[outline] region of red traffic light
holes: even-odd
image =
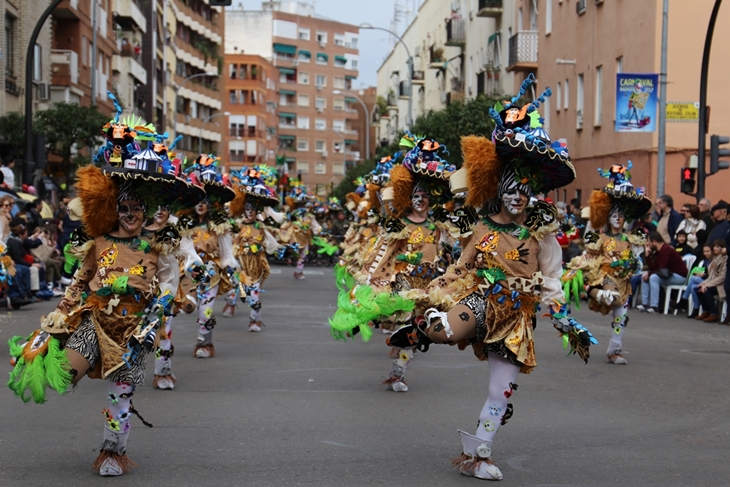
[[[692,194],[695,189],[695,177],[697,169],[695,168],[683,167],[685,168],[681,168],[681,175],[682,179],[681,184],[681,192],[687,194]]]

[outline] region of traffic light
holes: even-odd
[[[695,190],[695,186],[696,182],[695,177],[697,169],[696,168],[683,167],[681,170],[681,192],[685,194],[693,194]]]
[[[730,149],[719,147],[722,145],[730,143],[730,137],[726,136],[711,135],[710,162],[710,170],[708,175],[716,174],[719,170],[730,168],[730,162],[720,160],[721,157],[726,157],[730,156]]]

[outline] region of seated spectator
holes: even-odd
[[[703,260],[692,269],[690,270],[691,275],[688,281],[687,286],[682,296],[684,300],[688,300],[691,296],[693,305],[693,310],[689,317],[694,318],[698,316],[700,304],[699,298],[697,295],[696,286],[708,277],[708,269],[712,261],[713,253],[712,245],[707,244],[703,246]],[[685,305],[681,305],[676,309],[679,311],[683,311],[686,309]]]
[[[660,291],[662,286],[681,285],[685,282],[688,270],[682,258],[672,246],[666,244],[660,232],[654,231],[649,234],[648,239],[653,251],[647,258],[647,269],[642,276],[642,304],[636,307],[640,310],[651,313],[659,312]]]
[[[676,242],[675,250],[682,256],[692,253],[693,249],[687,241],[688,235],[684,230],[679,230],[675,236]]]
[[[43,244],[38,247],[31,250],[31,254],[44,265],[47,288],[51,290],[56,297],[61,296],[64,294],[60,287],[61,271],[63,264],[63,260],[56,245],[56,230],[54,226],[50,224],[42,227],[39,237]]]
[[[638,289],[641,284],[644,271],[646,268],[646,261],[648,256],[653,252],[653,248],[648,240],[647,241],[644,246],[644,252],[641,253],[642,270],[638,271],[635,275],[631,276],[630,280],[631,290],[631,294],[629,298],[630,305],[633,301],[633,297],[636,293]]]
[[[32,235],[38,227],[40,227],[45,223],[40,213],[42,210],[43,202],[40,198],[36,198],[32,203],[27,203],[25,207],[27,226],[27,232]]]
[[[693,250],[699,246],[703,245],[705,241],[698,241],[697,233],[701,231],[706,231],[706,224],[700,217],[700,213],[699,206],[694,204],[684,204],[681,209],[681,213],[684,217],[677,230],[676,235],[679,235],[679,231],[684,231],[686,235],[685,243],[684,247],[689,247]],[[679,251],[677,244],[675,247]]]
[[[49,299],[53,297],[53,293],[41,287],[41,282],[45,282],[45,272],[42,264],[29,251],[42,245],[42,241],[38,237],[40,230],[30,238],[28,238],[25,226],[25,221],[21,218],[16,217],[9,223],[11,232],[6,243],[8,256],[10,256],[14,263],[17,271],[23,268],[27,268],[30,276],[29,289],[25,290],[25,298],[31,294],[40,299]]]
[[[725,248],[725,241],[717,239],[713,244],[713,259],[708,270],[707,278],[698,285],[696,285],[696,290],[700,303],[703,308],[703,313],[694,319],[710,323],[718,322],[720,317],[715,299],[718,295],[721,299],[725,297],[724,283],[727,267],[727,255],[724,254]]]
[[[15,201],[11,196],[4,196],[0,198],[0,240],[5,241],[10,234],[10,230],[9,223],[12,218],[11,211]]]

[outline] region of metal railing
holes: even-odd
[[[509,66],[513,66],[520,63],[538,63],[538,31],[522,31],[513,35],[509,40]]]

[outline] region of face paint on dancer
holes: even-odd
[[[134,199],[126,199],[118,203],[117,208],[120,226],[128,233],[133,234],[139,231],[143,223],[144,215],[144,206]]]
[[[208,211],[208,204],[205,200],[198,203],[195,207],[195,213],[200,217],[204,217],[207,215]]]
[[[248,202],[245,203],[244,213],[244,217],[245,221],[250,222],[254,220],[255,220],[257,213],[256,209],[252,203]]]
[[[170,208],[166,206],[158,206],[158,210],[154,213],[153,218],[154,222],[159,225],[163,225],[167,223],[170,215]]]
[[[510,215],[520,215],[525,209],[530,198],[516,189],[516,188],[506,193],[502,194],[501,199],[503,206]]]
[[[622,212],[615,209],[609,216],[609,224],[614,234],[615,233],[619,233],[623,228],[625,222],[625,218]]]
[[[499,198],[503,208],[511,215],[515,216],[524,212],[529,202],[532,192],[528,183],[519,179],[512,168],[506,167],[502,174],[498,190]]]
[[[428,211],[429,205],[429,197],[427,192],[421,189],[418,189],[413,193],[411,202],[412,208],[415,213],[423,213],[424,211]]]

